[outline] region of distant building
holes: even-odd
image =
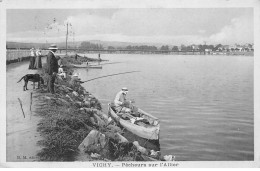
[[[230,50],[230,46],[228,45],[223,45],[222,47],[224,52],[225,50],[226,52]]]
[[[199,51],[199,46],[197,45],[193,45],[195,44],[191,45],[193,51]]]

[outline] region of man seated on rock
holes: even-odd
[[[74,75],[73,74],[69,83],[71,86],[76,86],[81,84],[79,83],[83,83],[79,77],[79,75],[80,74],[76,73]]]
[[[56,74],[62,78],[62,79],[66,79],[66,74],[63,69],[63,65],[60,65],[58,70],[58,74]]]

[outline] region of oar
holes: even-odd
[[[79,82],[81,83],[83,83],[87,82],[101,78],[113,76],[118,75],[130,73],[139,72],[141,71],[129,71],[131,72],[126,72],[114,74],[107,75],[99,77],[94,78],[89,80],[83,81]]]

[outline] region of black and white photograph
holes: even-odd
[[[141,2],[113,0],[109,2],[100,0],[89,1],[71,0],[39,0],[35,1],[27,0],[1,0],[0,4],[1,8],[1,64],[3,85],[1,95],[1,167],[33,167],[37,163],[39,167],[49,167],[45,164],[51,162],[56,167],[65,167],[68,163],[78,167],[148,167],[161,168],[180,167],[259,167],[259,105],[259,48],[259,15],[260,1],[254,0],[245,1],[223,0],[209,2],[208,0],[182,1],[161,1],[149,0]]]

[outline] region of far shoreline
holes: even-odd
[[[122,54],[143,55],[161,55],[188,56],[198,56],[196,55],[204,56],[202,55],[209,56],[240,56],[238,57],[245,56],[254,57],[254,51],[244,52],[239,52],[241,51],[235,52],[214,52],[216,51],[208,52],[185,52],[179,51],[181,52],[165,51],[137,51],[117,50],[113,51],[101,50],[75,50],[77,51],[68,50],[67,54],[69,55],[76,54],[86,58],[88,57],[84,55],[93,54],[98,54],[102,55],[107,54],[114,54],[118,55]],[[12,55],[8,55],[11,53],[6,53],[6,65],[13,63],[24,61],[28,61],[30,58],[29,54],[31,50],[27,49],[7,49],[7,51],[11,51]],[[57,54],[60,56],[67,56],[64,54],[66,54],[64,49],[59,49]],[[42,50],[45,54],[48,50]],[[23,55],[20,54],[22,53]]]

